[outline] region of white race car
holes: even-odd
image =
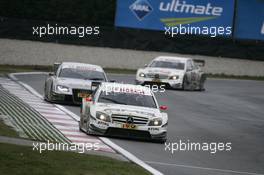
[[[100,66],[88,64],[71,62],[64,62],[60,64],[56,63],[54,65],[54,73],[50,73],[45,82],[44,92],[44,96],[45,100],[52,102],[68,102],[76,104],[81,104],[83,97],[88,97],[92,93],[91,84],[93,82],[99,82],[97,83],[108,81],[108,80],[104,71]]]
[[[172,88],[176,89],[193,90],[204,90],[204,85],[206,78],[205,74],[200,68],[200,66],[194,64],[193,60],[189,58],[176,57],[160,56],[151,61],[150,64],[146,65],[145,68],[138,69],[136,76],[136,84],[144,85],[145,84],[160,84],[167,85]],[[197,60],[202,63],[202,66],[204,66],[204,61]]]
[[[149,88],[142,86],[125,84],[111,83],[103,83],[97,87],[96,91],[88,98],[83,98],[83,100],[79,125],[80,130],[85,132],[88,134],[102,135],[118,137],[129,137],[137,139],[142,139],[153,140],[159,142],[165,142],[167,137],[167,130],[168,118],[167,113],[162,112],[161,110],[167,110],[166,106],[159,106],[153,92]]]

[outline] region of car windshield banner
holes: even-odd
[[[232,31],[233,20],[234,12],[234,0],[117,0],[117,7],[115,25],[119,27],[125,27],[145,29],[158,30],[165,30],[169,27],[176,27],[180,26],[189,27],[196,27],[196,29],[211,28],[221,28],[224,30],[229,29],[222,35],[230,35],[231,37]],[[210,33],[200,33],[202,34],[206,34],[210,35]]]
[[[236,18],[235,33],[235,37],[241,39],[247,39],[264,40],[264,0],[238,0],[237,3],[237,13]]]

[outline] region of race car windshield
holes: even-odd
[[[101,72],[91,70],[79,69],[67,68],[63,68],[60,73],[59,76],[59,77],[68,78],[80,79],[91,80],[105,81],[105,77],[103,73]]]
[[[175,62],[177,61],[172,62],[166,61],[153,61],[149,67],[165,68],[175,69],[184,70],[185,66],[185,63],[181,62]]]
[[[156,104],[154,100],[153,96],[147,95],[136,94],[130,93],[112,92],[109,93],[109,92],[102,91],[99,97],[98,102],[101,103],[110,103],[126,105],[138,106],[152,108],[157,108]]]

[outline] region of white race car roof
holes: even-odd
[[[176,61],[179,62],[177,61],[186,62],[187,60],[191,60],[191,58],[180,57],[166,56],[160,56],[156,58],[153,60],[158,61],[167,61],[172,62]]]
[[[73,62],[63,62],[62,64],[62,68],[66,68],[81,69],[90,70],[95,71],[104,72],[104,71],[101,66],[90,64],[83,63]]]
[[[152,96],[151,89],[147,87],[139,85],[126,84],[116,83],[111,83],[105,82],[101,84],[102,91],[105,91],[110,93],[112,92],[127,93],[136,94]]]

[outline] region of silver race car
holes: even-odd
[[[92,95],[88,98],[83,98],[81,114],[79,125],[80,129],[88,134],[102,135],[118,137],[129,137],[139,139],[153,140],[159,142],[165,142],[167,137],[167,130],[168,118],[167,113],[162,112],[162,110],[167,110],[166,106],[159,106],[153,93],[149,88],[142,86],[125,84],[109,83],[102,83]]]
[[[44,96],[45,100],[52,102],[70,102],[76,104],[81,104],[82,98],[87,97],[94,91],[91,87],[92,82],[98,83],[108,81],[108,80],[104,71],[100,66],[88,64],[71,62],[64,62],[60,64],[56,63],[54,65],[54,73],[50,73],[45,82],[44,92]]]
[[[204,61],[198,60],[196,62],[203,63],[198,66],[192,59],[188,58],[176,57],[160,56],[151,61],[145,68],[138,69],[136,76],[136,84],[144,85],[145,84],[156,84],[167,85],[172,88],[176,89],[193,90],[204,90],[204,85],[206,78],[206,76],[202,70],[201,70],[200,66],[204,66]]]

